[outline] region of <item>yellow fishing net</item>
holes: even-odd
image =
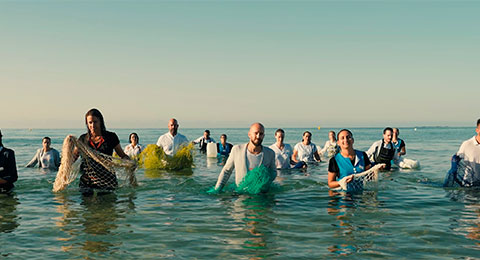
[[[134,172],[137,165],[136,161],[109,156],[94,150],[84,143],[78,140],[75,136],[70,135],[65,138],[62,149],[62,153],[61,164],[53,186],[53,191],[55,192],[63,190],[71,183],[75,180],[82,169],[91,181],[91,185],[100,189],[111,189],[126,185],[136,186],[137,182]],[[81,159],[77,160],[80,155]],[[117,180],[121,181],[120,185]]]
[[[185,169],[190,169],[194,166],[193,161],[193,153],[194,145],[190,143],[190,144],[182,147],[172,156],[166,155],[162,148],[154,144],[147,145],[147,146],[140,154],[138,158],[139,164],[143,168],[148,170],[153,169],[170,170],[177,171]]]

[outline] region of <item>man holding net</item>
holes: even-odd
[[[251,125],[248,135],[250,141],[245,144],[237,145],[233,146],[231,153],[222,170],[215,186],[215,191],[220,191],[225,185],[234,169],[235,171],[235,182],[238,187],[248,183],[252,186],[244,189],[255,188],[254,185],[263,186],[257,188],[262,192],[267,191],[271,183],[276,176],[275,153],[269,148],[262,145],[265,130],[263,125],[260,123],[255,123]],[[264,173],[268,176],[255,175],[260,172]],[[263,184],[261,182],[265,180]]]
[[[478,119],[476,129],[476,135],[469,139],[463,142],[458,151],[452,160],[461,161],[460,167],[456,172],[456,178],[461,185],[462,186],[470,187],[471,186],[480,186],[480,119]]]
[[[186,145],[188,145],[188,139],[183,135],[179,133],[178,134],[178,129],[179,125],[177,120],[175,118],[171,118],[169,121],[168,126],[169,132],[168,132],[158,138],[157,142],[157,146],[162,147],[162,148],[166,155],[172,156],[179,150],[181,146]]]

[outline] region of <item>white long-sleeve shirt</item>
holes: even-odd
[[[131,144],[127,144],[124,149],[124,153],[130,157],[131,158],[138,155],[142,152],[143,148],[143,146],[139,144],[137,144],[134,146]]]
[[[52,148],[48,151],[46,152],[41,148],[37,150],[37,151],[33,158],[31,160],[25,167],[33,167],[38,163],[40,168],[46,169],[50,169],[57,170],[59,166],[61,161],[60,160],[60,155],[58,151]]]
[[[188,144],[188,139],[183,135],[178,133],[174,136],[169,132],[168,132],[161,136],[160,136],[157,142],[157,146],[158,146],[162,147],[166,155],[172,156],[176,153],[180,146],[184,144]]]
[[[291,157],[293,153],[293,151],[292,147],[288,144],[284,144],[284,146],[283,150],[282,150],[278,147],[276,143],[275,143],[268,147],[271,149],[275,152],[275,161],[277,169],[290,169],[291,167]]]

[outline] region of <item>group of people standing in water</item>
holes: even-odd
[[[337,188],[339,179],[347,177],[346,183],[352,180],[352,174],[362,172],[369,169],[373,164],[385,163],[385,170],[390,170],[392,164],[402,156],[406,154],[405,142],[399,138],[399,129],[387,127],[383,131],[383,138],[373,143],[371,147],[365,152],[354,149],[354,140],[353,133],[347,129],[340,130],[336,136],[334,131],[329,131],[329,139],[320,151],[311,141],[312,135],[308,130],[303,133],[302,142],[297,143],[294,147],[284,143],[285,133],[284,129],[276,129],[275,134],[276,142],[268,147],[262,145],[265,133],[265,127],[260,123],[255,123],[250,126],[248,134],[249,142],[237,145],[227,144],[227,136],[223,133],[217,146],[218,155],[228,157],[215,185],[215,189],[220,190],[224,187],[231,174],[235,171],[235,184],[239,184],[249,171],[261,165],[273,170],[284,169],[305,168],[309,163],[320,162],[322,155],[328,159],[328,187]],[[113,132],[107,131],[103,116],[99,110],[91,109],[85,114],[86,133],[80,136],[79,140],[98,152],[111,156],[115,152],[120,157],[126,159],[132,158],[139,154],[143,148],[136,133],[131,133],[129,137],[129,144],[122,150],[118,136]],[[0,130],[0,192],[5,193],[11,191],[18,177],[17,172],[14,152],[10,149],[4,147],[2,143],[2,136]],[[184,145],[189,143],[188,139],[178,132],[178,121],[172,117],[168,124],[168,132],[159,137],[156,144],[163,149],[166,155],[172,156]],[[38,150],[33,158],[26,166],[31,168],[37,164],[42,168],[58,169],[60,162],[59,152],[50,147],[51,139],[45,136],[42,141],[43,147]],[[477,135],[463,143],[457,154],[480,165],[480,118],[476,129]],[[92,172],[91,168],[87,167],[87,159],[82,157],[80,188],[88,190],[106,188],[95,185],[99,174],[108,174],[103,172]],[[204,135],[191,142],[199,145],[199,149],[205,152],[207,143],[215,142],[210,136],[210,130],[205,130]],[[108,188],[114,189],[116,184]]]

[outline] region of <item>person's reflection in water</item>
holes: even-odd
[[[62,246],[61,250],[65,252],[69,251],[74,247],[68,242],[73,240],[77,235],[77,230],[73,227],[75,222],[78,218],[78,211],[73,210],[71,209],[73,202],[69,197],[68,193],[54,193],[54,200],[58,205],[55,206],[56,211],[62,215],[52,219],[56,220],[55,225],[62,231],[64,232],[69,236],[65,237],[58,237],[57,240],[60,241],[64,241],[68,243],[68,244]]]
[[[17,205],[20,204],[16,196],[15,192],[4,194],[0,193],[0,233],[9,233],[14,231],[19,225],[17,221],[18,217],[16,210]]]
[[[123,194],[108,193],[91,196],[82,196],[82,200],[80,209],[76,206],[76,202],[71,199],[67,193],[55,193],[55,200],[58,204],[56,207],[57,212],[63,215],[54,219],[57,226],[69,236],[65,237],[60,237],[56,240],[68,242],[70,244],[62,246],[62,251],[70,251],[80,244],[82,249],[92,253],[112,251],[109,249],[122,243],[112,234],[113,230],[117,229],[117,221],[125,215],[135,211],[135,206],[134,201],[136,197],[135,191],[131,191]],[[77,241],[84,238],[86,234],[88,238],[95,237],[95,240]],[[83,226],[83,230],[78,229],[79,221]],[[104,242],[103,238],[110,240]]]
[[[331,199],[328,204],[327,211],[328,214],[334,216],[339,221],[338,228],[334,233],[332,240],[335,241],[341,242],[328,247],[329,251],[337,255],[350,255],[356,253],[359,247],[370,247],[360,244],[365,243],[367,237],[369,232],[365,231],[370,228],[375,228],[376,224],[367,219],[359,219],[362,223],[356,223],[355,215],[356,211],[366,212],[366,208],[372,208],[374,212],[369,212],[370,214],[378,211],[379,203],[377,199],[377,193],[374,191],[365,191],[361,194],[357,194],[353,195],[348,193],[329,190],[329,195]],[[364,229],[363,233],[357,231]]]
[[[454,211],[460,213],[459,218],[452,218],[452,222],[450,225],[451,230],[452,228],[453,233],[462,235],[469,239],[477,241],[476,243],[478,247],[480,244],[480,225],[480,189],[458,189],[454,190],[449,190],[446,195],[454,202],[463,204],[465,210],[458,211]]]
[[[99,194],[92,196],[82,196],[82,201],[81,205],[85,207],[85,211],[83,213],[83,230],[86,234],[93,235],[88,237],[95,238],[97,239],[88,240],[83,243],[83,249],[90,252],[106,252],[110,250],[110,247],[117,246],[111,242],[119,240],[111,239],[115,237],[110,233],[118,227],[116,222],[119,216],[116,210],[117,196],[114,192],[109,192],[107,193]],[[111,241],[105,241],[106,238]]]
[[[272,208],[274,204],[274,196],[271,194],[261,194],[257,195],[241,195],[233,201],[233,204],[230,213],[237,223],[244,223],[242,230],[246,231],[246,239],[242,237],[246,241],[243,241],[243,247],[249,250],[249,259],[262,259],[269,255],[273,255],[274,253],[270,251],[272,246],[268,244],[273,242],[269,240],[268,236],[271,232],[268,227],[271,223],[275,223],[275,219],[272,219]]]

